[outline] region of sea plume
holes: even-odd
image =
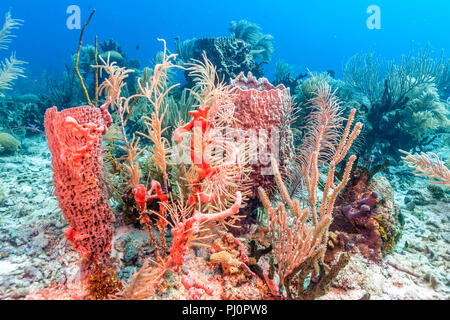
[[[357,109],[352,109],[344,128],[344,120],[341,116],[340,103],[334,95],[329,85],[325,83],[319,87],[316,97],[310,100],[312,110],[307,121],[307,132],[299,155],[300,167],[299,173],[305,184],[308,200],[306,205],[300,203],[300,199],[292,199],[279,172],[277,162],[272,157],[272,166],[279,192],[283,201],[273,207],[266,192],[262,187],[258,189],[260,198],[268,213],[268,227],[275,255],[279,268],[280,288],[284,285],[289,298],[293,298],[290,292],[289,284],[293,277],[298,274],[299,288],[303,288],[304,278],[310,271],[315,275],[320,274],[320,265],[323,265],[329,237],[328,230],[333,218],[333,211],[335,202],[339,194],[349,181],[351,170],[356,159],[356,155],[351,155],[344,167],[344,173],[340,181],[336,181],[336,168],[345,158],[352,144],[359,134],[363,125],[359,122],[352,128]],[[329,168],[321,199],[318,195],[319,183],[319,170],[321,166]],[[340,268],[343,264],[344,256],[343,260],[332,268]],[[310,216],[311,222],[307,224]],[[300,289],[299,296],[303,294]],[[316,289],[321,286],[317,284]]]
[[[25,70],[23,65],[27,63],[16,59],[15,53],[13,53],[10,59],[5,59],[5,61],[1,63],[0,70],[0,97],[4,96],[1,91],[4,90],[11,90],[14,80],[16,80],[20,77],[25,77],[24,72]]]
[[[431,184],[438,184],[450,187],[450,171],[439,158],[437,155],[431,152],[427,153],[415,154],[413,155],[403,150],[398,150],[407,156],[401,158],[408,164],[408,167],[415,169],[413,173],[417,176],[422,177],[428,177]],[[432,159],[432,156],[435,160],[435,163]]]
[[[13,19],[10,12],[7,12],[6,15],[4,24],[1,30],[0,31],[0,49],[4,49],[7,50],[8,48],[7,44],[9,44],[14,36],[12,33],[12,30],[17,29],[22,25],[24,21],[19,19]]]
[[[313,151],[318,151],[318,161],[320,165],[328,164],[336,153],[336,149],[339,141],[342,125],[344,119],[341,115],[340,107],[342,103],[336,98],[335,94],[327,83],[323,82],[319,87],[315,96],[309,102],[311,111],[307,118],[306,125],[307,132],[304,139],[301,147],[298,151],[297,159],[303,173],[308,170],[308,165],[311,161]]]
[[[1,63],[0,68],[0,97],[4,96],[1,91],[6,90],[11,90],[13,82],[20,77],[25,77],[24,73],[24,69],[23,65],[27,63],[16,59],[16,54],[12,52],[10,59],[6,59]],[[13,37],[12,30],[16,29],[23,24],[23,20],[17,19],[13,19],[10,12],[7,12],[4,24],[0,32],[0,49],[8,50],[8,45],[12,40]]]

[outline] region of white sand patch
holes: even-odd
[[[0,275],[6,275],[10,273],[15,270],[20,265],[10,263],[9,261],[0,261]]]

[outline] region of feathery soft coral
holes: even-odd
[[[417,176],[424,177],[428,177],[431,184],[439,184],[445,186],[450,187],[450,171],[439,158],[436,154],[430,152],[427,154],[422,152],[421,154],[415,154],[413,155],[403,150],[398,150],[403,153],[407,156],[401,158],[407,163],[409,167],[415,169],[413,173]],[[431,158],[432,156],[435,160],[435,163]]]

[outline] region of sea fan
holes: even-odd
[[[261,27],[258,25],[245,20],[241,20],[238,22],[232,20],[230,30],[238,40],[240,39],[252,45],[254,45],[258,42],[261,37]]]
[[[230,30],[233,34],[235,38],[240,39],[247,43],[251,46],[251,52],[254,58],[259,59],[267,64],[271,59],[274,52],[273,43],[273,36],[268,34],[264,35],[260,26],[245,20],[241,20],[238,22],[232,21],[231,24]]]
[[[273,42],[273,36],[268,34],[261,37],[254,46],[252,53],[255,58],[259,58],[263,61],[267,63],[269,63],[271,59],[274,52]]]

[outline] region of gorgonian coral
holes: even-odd
[[[282,198],[290,210],[288,211],[284,203],[279,203],[277,207],[273,208],[265,191],[259,187],[259,194],[268,214],[268,225],[278,269],[280,287],[285,287],[288,295],[291,299],[290,283],[294,276],[300,272],[302,276],[298,286],[303,288],[303,281],[306,274],[311,273],[318,276],[321,272],[328,240],[328,229],[333,219],[332,215],[336,198],[348,182],[351,168],[357,157],[351,156],[345,166],[345,171],[340,182],[335,182],[335,168],[343,161],[353,142],[359,134],[362,127],[361,122],[352,127],[356,110],[352,110],[343,131],[343,120],[340,116],[339,102],[329,86],[325,84],[319,88],[315,98],[311,100],[313,110],[307,122],[308,130],[302,147],[299,151],[299,171],[304,180],[308,201],[308,206],[302,206],[298,199],[293,200],[283,182],[275,161],[271,160],[275,175],[275,180]],[[328,174],[320,203],[317,195],[319,176],[319,169],[328,166]]]
[[[273,36],[269,34],[263,34],[260,26],[254,23],[252,23],[246,20],[241,20],[237,22],[232,20],[230,30],[233,34],[235,38],[240,39],[251,45],[252,53],[255,58],[267,63],[271,60],[274,50],[272,40],[273,42]]]
[[[431,46],[416,50],[412,47],[409,52],[398,60],[393,60],[386,64],[371,51],[367,53],[361,53],[351,58],[345,66],[344,70],[344,80],[356,90],[365,94],[371,102],[368,108],[368,121],[370,125],[365,145],[367,154],[373,152],[375,148],[380,149],[381,153],[387,153],[391,155],[398,156],[397,150],[401,147],[411,148],[420,145],[426,144],[432,134],[448,125],[448,114],[445,101],[441,101],[438,89],[444,89],[448,70],[449,60],[445,60],[443,53],[439,58],[434,58]]]
[[[12,53],[10,58],[5,60],[1,64],[0,69],[0,97],[5,96],[1,91],[6,90],[12,89],[13,82],[20,77],[24,77],[24,66],[25,62],[16,59],[16,54]],[[8,45],[11,41],[14,36],[12,33],[12,30],[16,29],[23,24],[23,20],[17,19],[12,18],[10,11],[6,15],[4,24],[0,32],[0,49],[8,49]]]
[[[421,154],[415,154],[413,155],[405,151],[401,150],[399,151],[407,156],[401,158],[408,164],[409,167],[414,169],[414,174],[420,177],[425,177],[429,178],[431,184],[438,184],[446,186],[450,186],[450,171],[439,158],[436,154],[430,152],[427,154],[422,152]],[[433,157],[435,161],[432,160]]]

